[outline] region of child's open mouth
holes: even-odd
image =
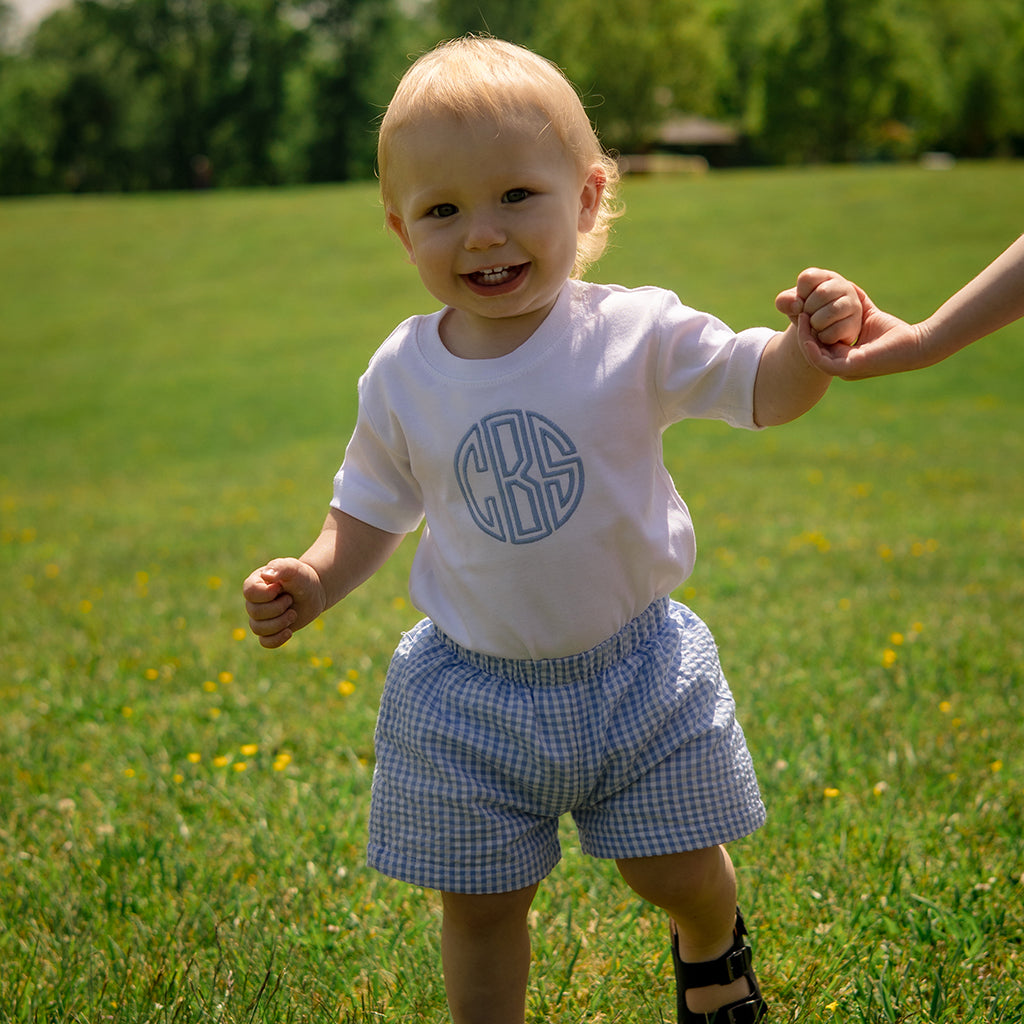
[[[471,289],[479,294],[500,294],[514,289],[528,268],[529,264],[513,265],[494,267],[464,275],[463,276]]]

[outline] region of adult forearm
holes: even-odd
[[[948,300],[930,317],[917,326],[921,341],[921,353],[931,362],[937,362],[1024,315],[1024,236],[1022,236],[977,276]]]

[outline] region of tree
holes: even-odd
[[[37,66],[18,56],[3,57],[0,69],[0,194],[24,194],[60,190],[66,186],[54,174],[53,159],[53,140],[57,131],[55,100],[63,86],[63,79],[54,68]]]
[[[391,83],[381,71],[383,52],[402,60],[392,0],[323,0],[300,5],[268,0],[77,0],[44,20],[17,59],[24,70],[0,80],[0,191],[83,189],[187,188],[203,179],[231,185],[275,184],[287,180],[336,180],[372,174],[373,119],[388,97]],[[44,139],[36,127],[47,125]]]
[[[1019,0],[933,0],[931,8],[948,84],[945,109],[937,125],[935,144],[967,156],[984,157],[1010,151],[1015,139],[1024,141],[1024,4]]]
[[[869,156],[877,147],[885,126],[896,120],[913,120],[931,104],[936,80],[941,78],[927,20],[909,4],[895,4],[888,0],[807,0],[786,9],[769,0],[742,3],[739,15],[747,23],[759,7],[763,13],[757,69],[748,75],[748,93],[743,111],[746,127],[756,139],[755,147],[766,160],[789,162],[808,160],[844,161]]]
[[[544,9],[544,0],[518,0],[514,4],[503,0],[437,0],[435,11],[440,28],[439,35],[454,37],[470,33],[490,35],[527,46],[536,38],[539,26],[547,15]]]
[[[131,95],[132,77],[124,62],[121,43],[111,26],[110,11],[92,0],[80,0],[74,6],[56,11],[43,21],[29,41],[20,61],[39,77],[39,88],[21,91],[20,98],[25,105],[21,118],[22,122],[30,108],[48,125],[46,142],[37,146],[36,165],[42,189],[94,190],[125,187],[132,175],[131,157],[123,149],[121,131],[126,97]]]
[[[540,51],[560,65],[580,89],[607,146],[626,152],[642,151],[650,145],[667,113],[673,109],[699,113],[712,113],[720,59],[719,36],[710,20],[711,5],[700,0],[620,0],[611,17],[604,0],[544,0],[532,40]]]
[[[720,22],[729,58],[720,91],[723,107],[740,118],[758,157],[768,162],[833,161],[913,154],[938,145],[960,154],[984,156],[1023,132],[1024,3],[1020,0],[745,0],[722,0]]]
[[[308,127],[305,158],[307,181],[331,181],[370,177],[373,173],[376,144],[374,122],[382,113],[400,73],[404,70],[407,34],[390,0],[320,0],[298,5],[310,18],[311,53],[304,71],[311,123]]]
[[[273,154],[283,112],[286,76],[289,65],[301,55],[302,41],[298,32],[283,19],[280,0],[137,0],[121,4],[128,47],[135,56],[141,94],[135,124],[141,129],[139,143],[146,148],[156,187],[189,187],[195,180],[195,167],[208,163],[219,181],[225,184],[275,184],[279,179]]]
[[[15,20],[15,8],[5,0],[0,0],[0,61],[4,60],[2,55],[13,47],[13,32]]]

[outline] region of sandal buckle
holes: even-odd
[[[734,981],[746,975],[752,965],[752,954],[749,946],[743,945],[737,948],[735,947],[721,958],[722,969],[727,979],[726,983]]]
[[[763,1000],[750,999],[741,1003],[720,1009],[715,1018],[715,1024],[718,1024],[720,1018],[724,1017],[722,1024],[757,1024],[766,1011],[766,1005]]]

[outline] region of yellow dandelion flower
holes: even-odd
[[[218,576],[212,575],[208,578],[207,583],[209,589],[214,590],[220,589],[223,584],[223,580]]]
[[[60,574],[60,566],[55,563],[48,563],[44,569],[44,573],[48,579],[56,579]]]
[[[405,598],[398,595],[397,597],[393,598],[391,604],[393,610],[397,611],[401,611],[406,608],[407,602]]]
[[[347,678],[340,681],[337,686],[338,693],[343,696],[350,696],[354,693],[356,688],[353,682]]]
[[[212,680],[205,680],[202,685],[203,690],[208,693],[216,692],[218,688],[217,683]]]
[[[896,652],[891,649],[887,649],[883,652],[882,661],[884,667],[890,668],[898,661],[898,656]]]
[[[953,717],[950,724],[954,728],[960,728],[964,723],[964,719],[960,717]]]
[[[952,709],[952,704],[948,700],[944,700],[939,703],[939,711],[943,714],[947,714],[951,713]]]
[[[87,599],[82,599],[79,604],[79,611],[83,614],[88,614],[93,610],[93,605],[91,601]]]
[[[283,771],[292,761],[291,755],[282,751],[275,758],[273,762],[273,771]]]
[[[892,548],[888,545],[883,544],[878,546],[877,550],[878,554],[882,559],[887,561],[892,559],[894,555]]]
[[[144,674],[146,679],[150,681],[154,681],[158,679],[160,674],[158,670],[154,668],[146,669]]]
[[[129,706],[122,706],[121,710],[122,717],[129,718],[134,714],[133,708]]]
[[[252,757],[259,751],[259,745],[255,743],[249,743],[241,746],[240,750],[243,755],[247,757]]]
[[[991,773],[998,773],[1002,771],[1004,766],[1002,759],[996,759],[991,762],[989,766]]]
[[[888,785],[883,779],[874,785],[872,789],[873,794],[877,797],[881,796],[890,789]]]
[[[174,773],[172,777],[172,781],[176,784],[181,784],[184,780],[184,776],[180,773]]]
[[[900,646],[904,644],[905,638],[903,634],[898,632],[895,632],[890,635],[890,643],[894,646]]]
[[[123,776],[130,779],[136,777],[136,772],[134,768],[130,767],[123,768]]]
[[[148,572],[140,570],[136,572],[135,577],[136,584],[140,587],[145,587],[148,583],[150,578]]]
[[[233,675],[230,671],[221,671],[218,675],[218,681],[222,684],[228,684],[232,682],[234,678]]]
[[[835,1013],[839,1006],[838,1001],[834,1001],[826,1005],[825,1009],[831,1013]]]
[[[852,607],[852,601],[848,598],[844,597],[839,600],[838,604],[838,608],[843,611],[849,611]]]
[[[247,762],[243,761],[235,762],[232,766],[232,770],[238,773],[245,771],[248,767]]]
[[[189,752],[186,756],[186,758],[189,763],[196,764],[200,763],[201,759],[201,754],[193,751],[194,752]]]
[[[350,668],[345,675],[347,679],[352,682],[356,682],[359,678],[359,671],[354,668]]]
[[[213,759],[214,766],[219,768],[227,766],[230,760],[228,756],[224,755],[219,755]]]
[[[217,707],[211,707],[208,711],[209,717],[214,719],[220,717],[222,712],[221,708]]]
[[[824,794],[825,798],[829,799],[833,799],[837,798],[840,794],[839,789],[832,787],[828,787],[824,789]]]
[[[247,631],[243,628],[237,627],[232,630],[232,638],[236,641],[241,641],[245,639],[247,635]]]

